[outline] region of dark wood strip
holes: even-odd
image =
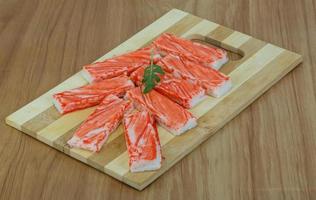
[[[34,137],[36,137],[36,133],[46,127],[50,124],[55,121],[59,118],[61,117],[61,115],[53,105],[46,110],[30,120],[25,123],[21,126],[23,132],[27,132],[29,134]]]
[[[67,144],[67,142],[73,135],[75,131],[80,125],[78,125],[76,126],[61,136],[59,137],[54,141],[53,142],[53,147],[54,147],[61,151],[66,153],[65,150],[66,152],[69,148]],[[70,153],[69,151],[68,154]]]
[[[164,32],[168,33],[172,33],[178,36],[182,36],[180,35],[183,34],[202,21],[202,19],[193,15],[189,15],[191,14],[188,15],[174,25],[169,28],[165,31]]]
[[[221,42],[234,32],[235,31],[224,26],[218,26],[216,29],[209,33],[206,37],[206,41],[211,43],[212,44],[216,46],[221,46]]]
[[[104,171],[104,166],[126,151],[126,146],[125,141],[124,134],[120,134],[119,136],[110,142],[105,144],[102,148],[100,152],[92,154],[88,159],[88,164],[102,171]],[[121,128],[119,131],[123,131]]]

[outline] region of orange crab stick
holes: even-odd
[[[225,94],[231,89],[232,85],[229,77],[218,71],[211,68],[204,67],[199,64],[188,59],[184,57],[180,57],[175,55],[169,54],[162,59],[157,64],[161,66],[167,71],[173,74],[174,76],[183,78],[199,84],[206,90],[206,93],[212,96],[217,97],[223,96]]]
[[[136,111],[132,113],[125,115],[123,121],[125,136],[126,145],[128,150],[130,172],[139,172],[159,169],[161,166],[162,157],[161,154],[161,148],[158,134],[157,130],[156,123],[148,111],[145,110],[141,111]]]
[[[124,74],[128,75],[135,70],[141,66],[145,66],[150,64],[150,59],[151,53],[153,46],[149,46],[141,49],[108,59],[104,61],[91,64],[84,66],[82,71],[82,75],[90,82],[98,81],[118,76]],[[160,54],[154,49],[154,55],[153,57],[155,63],[160,59]]]
[[[82,87],[62,92],[53,95],[53,101],[55,106],[60,113],[63,114],[90,107],[97,105],[102,101],[104,97],[110,94],[121,96],[125,95],[126,91],[134,87],[133,82],[126,76],[121,76],[110,79],[107,79],[102,81],[93,83]]]
[[[192,61],[197,62],[207,67],[211,67],[215,69],[218,69],[224,64],[228,61],[227,52],[219,48],[207,46],[200,43],[194,42],[193,41],[177,37],[175,35],[168,33],[164,33],[153,42],[156,48],[165,54],[165,55],[170,53],[182,56],[187,58]]]
[[[127,92],[125,97],[133,102],[134,106],[140,110],[148,110],[154,117],[160,125],[164,127],[168,130],[175,135],[180,135],[190,129],[197,125],[197,119],[188,111],[176,103],[175,103],[166,97],[154,90],[151,90],[148,94],[143,94],[140,86],[136,88],[132,89]]]
[[[112,95],[107,95],[109,96],[105,97],[101,104],[97,106],[96,110],[90,115],[88,117],[80,126],[75,132],[72,138],[67,142],[71,147],[75,147],[84,149],[89,150],[95,152],[99,151],[111,133],[116,129],[123,119],[124,113],[129,111],[133,108],[131,102],[126,100],[121,99],[116,96]]]

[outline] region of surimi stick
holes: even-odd
[[[178,55],[185,57],[190,60],[201,64],[204,66],[213,68],[217,70],[228,61],[227,52],[219,48],[207,46],[200,43],[194,42],[190,40],[185,39],[177,37],[174,35],[169,33],[165,33],[153,41],[154,46],[161,52],[166,55],[170,53]]]
[[[181,78],[176,78],[168,74],[167,74],[165,79],[161,80],[161,82],[155,88],[156,91],[172,100],[185,108],[189,109],[193,107],[203,100],[205,99],[206,95],[205,96],[205,91],[199,84],[195,84],[188,80]]]
[[[126,76],[121,76],[110,79],[102,80],[103,81],[93,83],[85,86],[70,90],[58,93],[53,95],[53,101],[55,106],[60,113],[63,114],[82,109],[90,107],[97,105],[102,101],[104,97],[110,94],[120,96],[124,96],[127,90],[134,88],[133,82]]]
[[[222,73],[218,71],[211,68],[206,68],[197,63],[185,58],[181,58],[182,61],[185,65],[190,71],[190,72],[202,86],[206,91],[208,94],[214,97],[220,97],[224,95],[231,89],[232,85],[230,78]]]
[[[160,125],[164,127],[168,130],[175,135],[180,135],[190,129],[195,127],[197,124],[197,119],[188,111],[161,94],[154,90],[151,90],[148,94],[143,94],[140,86],[136,88],[132,89],[127,92],[125,98],[131,100],[136,108],[140,110],[148,110],[154,117]]]
[[[171,74],[167,73],[164,75],[160,75],[160,82],[155,86],[155,90],[187,109],[191,108],[196,105],[200,102],[206,97],[205,94],[205,90],[199,85],[201,84],[192,83],[194,82],[181,78],[182,77],[177,78]],[[132,73],[130,77],[133,82],[137,85],[141,85],[142,83],[143,76],[144,72],[144,68],[142,67]]]
[[[125,135],[125,139],[129,157],[129,166],[131,172],[141,172],[151,170],[155,170],[160,168],[162,159],[161,153],[161,149],[156,123],[147,110],[137,111],[126,115],[125,114],[123,122]]]
[[[160,54],[155,50],[153,46],[149,46],[141,49],[108,59],[102,62],[98,62],[84,66],[82,72],[82,74],[90,83],[94,81],[98,81],[106,79],[115,77],[123,74],[128,75],[133,71],[142,66],[146,66],[150,64],[150,58],[152,47],[154,50],[154,54],[153,58],[156,63],[160,58]]]
[[[84,149],[89,150],[95,152],[99,151],[111,133],[116,129],[123,119],[124,113],[129,111],[133,108],[131,102],[126,100],[121,99],[116,96],[112,95],[107,95],[109,96],[105,97],[101,104],[97,106],[96,110],[90,115],[88,117],[80,126],[76,131],[71,139],[67,142],[71,147],[75,147]]]
[[[232,85],[229,77],[218,71],[211,68],[204,67],[199,64],[188,59],[184,57],[180,57],[175,55],[169,54],[159,61],[157,64],[163,67],[167,71],[177,77],[181,77],[192,81],[200,84],[206,91],[206,93],[212,96],[217,97],[223,96],[225,94],[231,89]]]

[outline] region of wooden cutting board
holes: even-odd
[[[59,150],[64,153],[105,173],[137,189],[141,190],[151,183],[201,143],[212,135],[286,74],[302,61],[301,56],[297,54],[268,43],[259,40],[247,35],[179,10],[173,9],[120,45],[97,60],[98,61],[136,49],[148,44],[163,32],[167,32],[191,39],[199,39],[224,48],[239,54],[243,57],[239,60],[231,61],[222,67],[221,71],[230,76],[233,83],[233,88],[229,93],[220,98],[209,97],[191,110],[194,115],[199,118],[197,127],[180,136],[174,136],[159,126],[159,133],[164,158],[161,169],[157,171],[141,173],[129,173],[128,160],[122,127],[120,126],[110,137],[99,153],[93,153],[78,149],[70,149],[65,142],[71,137],[74,131],[79,125],[95,108],[91,108],[61,116],[54,107],[52,101],[52,94],[85,85],[87,81],[81,76],[79,72],[12,114],[6,118],[6,123],[15,128]]]

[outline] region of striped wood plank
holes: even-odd
[[[177,162],[224,125],[298,64],[302,61],[300,55],[259,40],[247,35],[179,10],[173,9],[117,47],[97,60],[99,61],[139,48],[148,44],[163,32],[169,32],[179,36],[194,39],[200,39],[244,56],[240,60],[230,61],[220,70],[230,76],[233,83],[233,89],[224,96],[219,98],[208,97],[190,111],[199,118],[197,127],[180,136],[176,137],[159,126],[159,134],[161,141],[163,154],[166,158],[163,162],[161,169],[153,172],[135,173],[130,173],[127,162],[128,158],[123,134],[122,125],[111,135],[99,154],[75,148],[71,149],[65,143],[70,138],[77,127],[95,108],[91,108],[60,116],[52,104],[51,94],[87,84],[79,72],[12,114],[5,119],[8,124],[57,149],[137,189],[141,190],[151,183]]]

